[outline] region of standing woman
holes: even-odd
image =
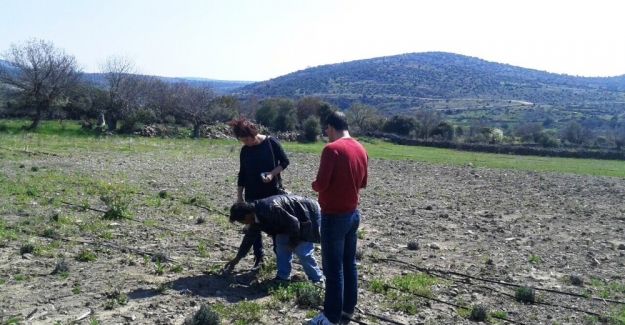
[[[233,119],[229,124],[235,136],[243,145],[240,152],[240,166],[237,184],[237,202],[249,202],[275,195],[284,193],[280,174],[289,164],[289,160],[281,145],[275,138],[265,135],[259,134],[257,126],[245,118]],[[236,258],[226,265],[225,269],[231,269],[247,254],[249,249],[244,249],[246,240],[254,240],[253,249],[255,258],[253,270],[259,269],[264,261],[264,254],[261,234],[251,234],[247,230]]]

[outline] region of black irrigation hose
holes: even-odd
[[[92,206],[84,205],[80,205],[62,200],[58,200],[58,203],[59,202],[69,206],[75,207],[79,209],[89,210],[91,211],[103,213],[107,213],[108,211],[90,207]],[[178,230],[171,229],[166,227],[154,225],[149,226],[160,230],[167,231],[174,233],[178,232]],[[136,220],[132,218],[126,217],[121,217],[121,219],[127,220],[138,223],[142,223],[145,221]],[[56,200],[58,199],[50,199],[43,197],[35,195],[32,195],[41,199],[42,199],[50,201],[51,200]]]
[[[406,293],[423,298],[425,299],[434,301],[440,303],[458,308],[471,310],[470,309],[472,308],[462,306],[435,298],[408,291],[386,284],[385,283],[384,287]],[[495,316],[496,315],[491,315],[491,317],[495,318],[515,324],[521,324],[523,325],[524,323],[517,321],[512,320],[507,318]],[[364,280],[363,280],[365,282],[369,282]]]
[[[574,307],[572,307],[541,301],[534,301],[534,304],[538,304],[555,307],[567,309],[588,314],[594,316],[599,317],[603,317],[600,314],[590,311]],[[479,287],[484,288],[513,299],[517,298],[513,295],[497,290],[498,289],[482,286]]]
[[[216,209],[204,206],[194,203],[192,203],[193,206],[207,210],[207,211],[216,213],[226,217],[229,217],[229,214],[222,212]]]
[[[616,303],[625,305],[625,301],[614,300],[612,299],[607,299],[579,294],[551,289],[541,288],[529,286],[525,286],[496,280],[488,279],[452,271],[447,271],[438,269],[421,267],[401,260],[389,258],[377,258],[374,260],[400,263],[409,266],[417,270],[430,274],[434,273],[458,276],[491,283],[519,288],[524,287],[530,288],[535,290],[577,297],[599,301]]]
[[[72,242],[90,245],[99,246],[103,246],[115,249],[119,251],[129,251],[137,255],[146,255],[159,258],[169,262],[176,262],[176,260],[163,255],[159,253],[154,253],[130,247],[122,246],[110,242],[104,241],[98,241],[100,242],[65,238],[60,237],[58,238],[52,238],[41,235],[35,232],[32,232],[22,228],[9,226],[7,226],[4,228],[11,229],[25,233],[29,235],[38,237],[64,241],[65,242]]]

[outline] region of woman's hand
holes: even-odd
[[[261,176],[264,183],[268,183],[272,181],[274,177],[272,173],[270,172],[264,172],[266,173],[262,173]]]

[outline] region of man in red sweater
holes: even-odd
[[[356,253],[357,233],[360,221],[360,215],[357,209],[359,201],[359,189],[366,187],[367,179],[368,156],[365,149],[358,141],[350,137],[347,120],[344,114],[340,112],[334,112],[327,117],[325,129],[330,141],[323,149],[319,168],[316,179],[312,184],[312,189],[319,193],[318,199],[321,209],[321,241],[323,272],[326,278],[324,311],[311,320],[309,324],[322,325],[347,324],[351,318],[357,302],[357,273],[355,257]]]

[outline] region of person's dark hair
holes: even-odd
[[[257,126],[246,118],[240,117],[242,118],[236,118],[230,121],[228,124],[231,128],[236,138],[254,137],[259,133]]]
[[[230,215],[229,219],[231,223],[232,223],[236,222],[234,221],[243,222],[247,214],[255,213],[255,208],[254,204],[246,202],[239,202],[241,203],[236,203],[231,206],[230,211]]]
[[[332,126],[335,130],[339,131],[343,131],[348,130],[348,124],[347,119],[344,113],[337,111],[332,111],[334,112],[330,113],[326,119],[326,121],[325,125],[328,126]]]

